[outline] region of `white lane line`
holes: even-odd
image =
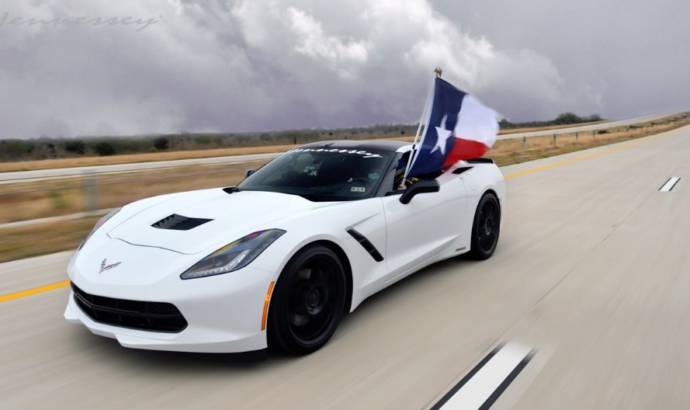
[[[490,353],[448,392],[432,409],[454,410],[487,409],[494,403],[527,364],[533,355],[531,348],[515,343],[509,343],[495,349]]]
[[[679,181],[681,177],[672,177],[658,190],[661,192],[668,192],[672,190]]]

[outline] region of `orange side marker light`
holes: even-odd
[[[264,302],[263,308],[263,312],[261,324],[261,329],[262,331],[266,330],[267,318],[270,301],[275,284],[275,281],[271,281],[269,284],[265,297]]]

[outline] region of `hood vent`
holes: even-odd
[[[196,218],[192,218],[176,214],[173,214],[167,217],[166,217],[151,225],[152,227],[162,229],[175,230],[179,230],[183,231],[190,230],[208,222],[213,220],[212,219]]]

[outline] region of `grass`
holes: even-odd
[[[500,134],[503,135],[518,133],[538,131],[551,130],[561,129],[565,128],[585,126],[607,122],[605,119],[601,121],[585,122],[573,124],[554,125],[548,126],[528,127],[510,128],[501,130]]]
[[[111,208],[142,198],[165,193],[233,185],[242,180],[245,170],[259,167],[263,162],[258,161],[253,163],[207,166],[193,166],[128,174],[106,175],[95,177],[98,201],[93,205],[97,208]],[[555,141],[552,136],[531,137],[526,140],[498,140],[489,154],[500,166],[508,165],[638,138],[670,130],[690,123],[690,114],[684,114],[665,121],[658,121],[647,126],[629,127],[607,130],[603,134],[589,132],[559,135]],[[68,214],[83,211],[86,205],[84,180],[74,179],[65,179],[18,184],[0,185],[0,223]],[[88,232],[95,221],[95,217],[85,219],[30,226],[0,229],[0,261],[4,261],[65,250],[74,248]]]
[[[97,209],[113,208],[143,198],[166,193],[233,185],[241,181],[247,169],[255,169],[265,162],[257,161],[248,163],[211,166],[192,166],[144,172],[96,176],[91,182],[95,186],[93,196],[97,199],[90,205]],[[81,212],[86,209],[89,196],[86,181],[82,179],[63,179],[16,184],[0,185],[0,223],[64,215]]]
[[[75,249],[91,230],[97,219],[95,217],[49,224],[45,224],[23,227],[3,229],[0,238],[0,262],[47,254],[65,250]]]
[[[243,147],[201,150],[191,151],[176,151],[121,155],[101,157],[96,156],[90,157],[69,158],[15,162],[8,162],[0,163],[0,172],[7,172],[76,167],[90,166],[109,165],[144,162],[163,161],[182,159],[190,159],[252,154],[269,153],[285,151],[294,146],[291,145],[273,145],[269,146]]]
[[[500,166],[509,165],[567,153],[600,146],[644,137],[671,130],[690,123],[690,116],[681,121],[668,122],[649,128],[636,128],[627,130],[623,127],[616,131],[608,131],[603,134],[594,134],[590,132],[566,134],[561,134],[554,140],[553,136],[529,137],[524,144],[521,139],[511,140],[498,140],[487,156],[493,159]]]

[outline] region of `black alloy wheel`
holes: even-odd
[[[494,253],[499,238],[500,230],[501,213],[500,204],[495,194],[488,192],[480,200],[476,211],[472,230],[471,249],[468,255],[474,259],[481,260],[488,259]]]
[[[346,288],[345,270],[337,255],[327,247],[318,245],[306,248],[293,257],[280,276],[270,303],[268,325],[268,338],[269,348],[292,354],[308,354],[322,347],[334,333],[345,312]]]

